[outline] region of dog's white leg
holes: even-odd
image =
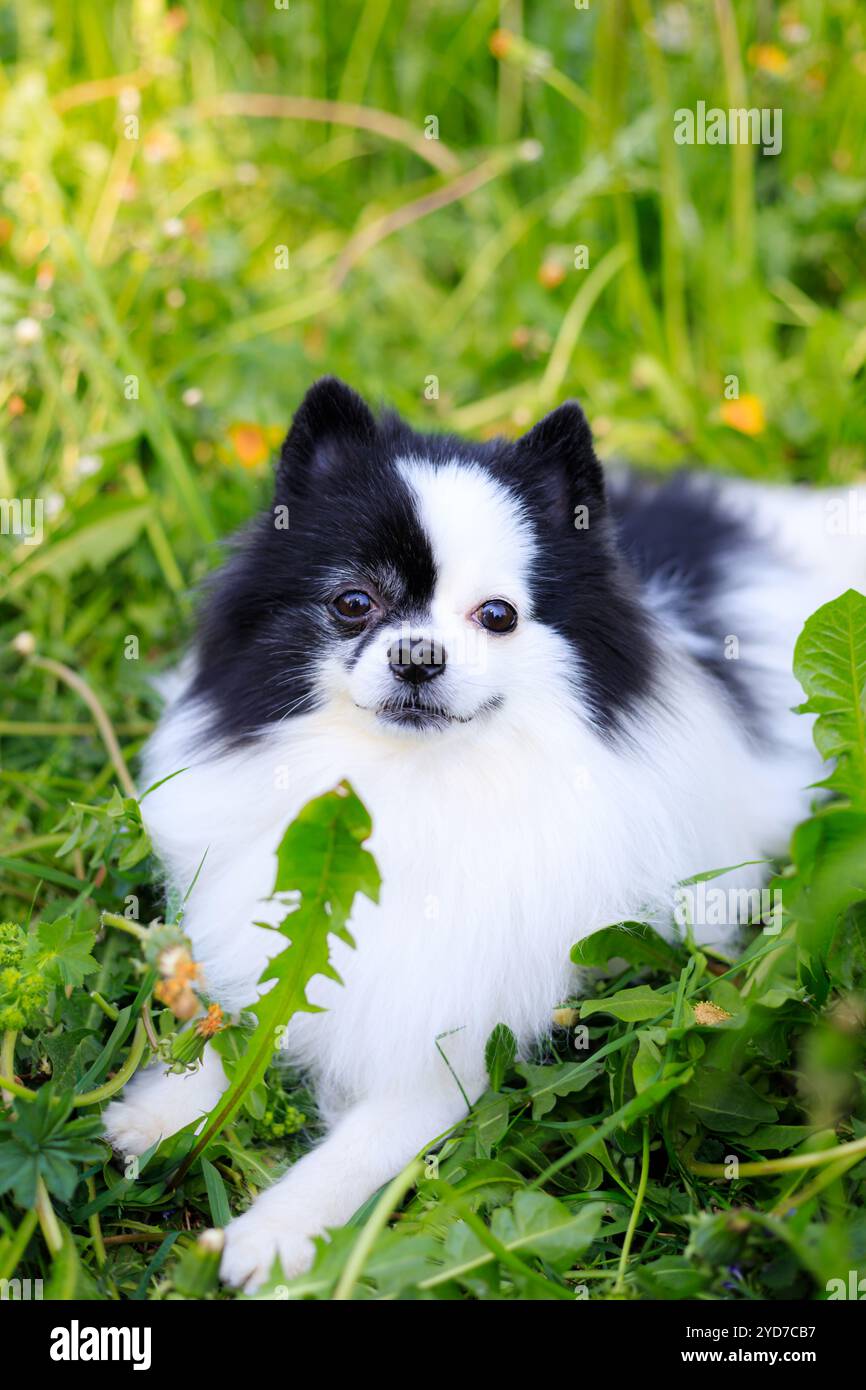
[[[289,1278],[308,1268],[313,1256],[312,1236],[324,1233],[325,1228],[343,1225],[369,1196],[404,1167],[423,1147],[460,1120],[466,1112],[465,1103],[450,1078],[440,1089],[428,1082],[431,1093],[424,1095],[425,1083],[419,1080],[418,1090],[371,1098],[355,1105],[341,1117],[322,1144],[299,1160],[283,1177],[227,1228],[221,1273],[224,1280],[252,1292],[266,1279],[278,1254],[284,1274]]]
[[[208,1114],[228,1084],[219,1056],[210,1049],[205,1049],[200,1068],[194,1072],[181,1074],[167,1073],[163,1065],[158,1063],[137,1074],[125,1089],[123,1100],[112,1102],[103,1113],[105,1135],[116,1151],[126,1156],[141,1154],[159,1140],[174,1134],[194,1120]]]

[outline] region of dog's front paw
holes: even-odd
[[[279,1258],[282,1271],[287,1279],[295,1277],[309,1268],[314,1254],[313,1242],[308,1235],[294,1229],[276,1213],[260,1212],[254,1207],[228,1224],[225,1233],[225,1242],[221,1264],[221,1276],[224,1282],[242,1289],[247,1293],[254,1293],[270,1276],[275,1258]]]
[[[114,1150],[124,1156],[137,1156],[144,1153],[161,1139],[165,1132],[165,1113],[145,1099],[131,1099],[112,1102],[103,1114],[104,1135]]]
[[[157,1063],[138,1073],[125,1089],[123,1099],[111,1103],[103,1114],[105,1136],[115,1149],[124,1155],[140,1155],[161,1140],[175,1134],[195,1120],[202,1122],[225,1088],[226,1080],[220,1058],[214,1053],[206,1052],[198,1070],[179,1075],[166,1073],[162,1065]]]

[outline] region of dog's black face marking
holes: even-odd
[[[234,554],[214,578],[200,627],[198,674],[190,695],[205,697],[214,708],[216,736],[228,743],[240,741],[276,722],[316,707],[316,665],[330,642],[345,638],[347,662],[355,662],[376,631],[376,619],[362,627],[342,621],[331,607],[335,595],[348,589],[373,590],[390,619],[409,622],[429,609],[437,575],[429,542],[419,522],[411,492],[381,447],[373,419],[363,402],[340,383],[324,379],[308,393],[284,445],[278,467],[273,510],[261,514],[240,537]],[[285,515],[288,511],[288,528],[276,525]]]
[[[752,733],[766,733],[761,707],[753,695],[744,668],[726,655],[727,625],[719,604],[720,591],[733,570],[761,559],[755,541],[745,532],[742,522],[726,509],[713,482],[685,473],[678,473],[661,485],[627,474],[611,492],[611,507],[622,552],[643,584],[661,585],[667,596],[669,608],[686,630],[701,640],[694,653],[699,664],[723,689]]]
[[[575,651],[575,681],[601,734],[613,735],[623,716],[652,691],[655,653],[633,577],[615,550],[602,477],[584,415],[573,402],[557,409],[518,442],[495,440],[477,444],[449,435],[418,435],[393,413],[375,420],[364,402],[345,385],[327,377],[311,388],[296,415],[277,469],[274,509],[288,508],[288,528],[277,526],[275,511],[263,513],[240,537],[232,557],[213,580],[200,627],[198,673],[189,695],[204,700],[212,713],[208,736],[229,744],[241,742],[279,721],[315,708],[318,696],[316,677],[324,657],[338,643],[343,664],[351,668],[384,621],[412,626],[427,617],[437,581],[436,559],[418,513],[416,497],[399,470],[398,462],[416,458],[433,468],[458,464],[480,466],[509,492],[534,533],[535,559],[530,579],[533,618],[555,630]],[[339,593],[365,591],[376,601],[376,612],[361,624],[341,616],[332,605]]]
[[[523,438],[503,451],[498,474],[515,492],[533,520],[538,549],[533,580],[534,616],[565,638],[573,648],[580,671],[580,681],[599,729],[612,734],[626,714],[651,693],[657,657],[633,576],[616,551],[601,467],[594,453],[590,429],[579,406],[570,401],[549,414]]]

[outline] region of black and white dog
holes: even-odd
[[[309,1263],[312,1235],[345,1222],[371,1193],[466,1110],[436,1040],[473,1100],[485,1087],[483,1045],[495,1023],[507,1022],[524,1046],[548,1029],[552,1008],[574,989],[568,957],[573,942],[601,926],[632,917],[669,919],[674,885],[689,875],[782,851],[819,769],[808,720],[789,711],[800,695],[790,671],[794,641],[807,614],[866,575],[865,544],[827,524],[832,494],[681,476],[657,486],[615,477],[606,489],[584,416],[576,404],[561,405],[515,443],[417,434],[393,414],[376,419],[356,393],[332,378],[309,390],[281,452],[273,510],[255,520],[212,586],[190,670],[148,748],[144,785],[185,768],[146,799],[143,810],[171,879],[184,892],[208,850],[184,919],[211,994],[232,1010],[250,1003],[275,939],[255,921],[280,921],[285,908],[263,900],[274,886],[276,846],[304,802],[348,778],[371,813],[383,889],[378,907],[359,897],[352,923],[357,950],[335,943],[332,959],[344,983],[314,979],[308,994],[325,1012],[298,1015],[288,1027],[289,1055],[313,1077],[328,1136],[228,1227],[222,1272],[229,1281],[254,1289],[278,1254],[288,1275]],[[210,1057],[186,1079],[150,1068],[107,1111],[108,1136],[126,1154],[142,1151],[211,1108],[226,1083],[219,1060]],[[737,889],[761,882],[754,867],[733,875]]]

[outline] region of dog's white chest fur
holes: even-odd
[[[602,742],[574,710],[567,687],[553,671],[549,687],[537,691],[531,720],[503,709],[484,725],[454,731],[442,740],[396,739],[354,727],[349,709],[308,716],[248,750],[191,765],[182,721],[168,723],[151,750],[151,773],[188,767],[144,802],[148,823],[181,891],[188,886],[205,851],[208,856],[189,901],[185,921],[213,992],[234,1007],[250,1003],[265,960],[280,943],[252,922],[278,922],[286,909],[266,899],[274,884],[276,847],[288,822],[307,800],[348,777],[370,812],[375,830],[370,844],[384,881],[378,907],[359,897],[351,924],[358,949],[334,942],[333,960],[344,984],[318,978],[308,996],[328,1012],[296,1017],[288,1032],[289,1053],[313,1070],[327,1108],[338,1107],[376,1089],[431,1084],[444,1069],[443,1051],[468,1092],[478,1091],[484,1042],[496,1022],[508,1023],[523,1044],[546,1029],[552,1007],[570,990],[569,948],[593,929],[623,918],[669,914],[675,883],[689,874],[757,857],[780,844],[807,763],[788,752],[784,762],[752,755],[712,688],[685,663],[672,681],[673,710],[658,709],[625,750]]]

